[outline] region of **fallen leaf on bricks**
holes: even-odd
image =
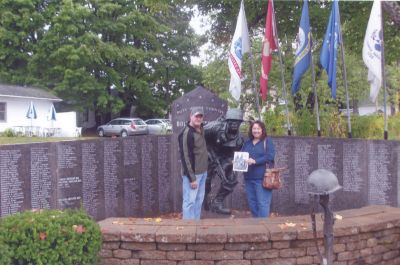
[[[337,220],[342,220],[343,218],[343,216],[336,214],[335,214],[334,218]]]
[[[287,222],[283,223],[285,224],[280,224],[278,225],[282,230],[287,228],[290,227],[295,227],[296,225],[295,223]]]

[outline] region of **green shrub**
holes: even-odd
[[[316,136],[317,134],[317,124],[316,119],[314,114],[312,113],[307,109],[302,109],[297,112],[296,113],[293,119],[293,127],[296,136]]]
[[[0,263],[2,264],[25,265],[31,264],[40,265],[60,264],[67,265],[94,265],[97,261],[97,255],[101,246],[101,234],[99,226],[86,214],[81,210],[40,210],[35,212],[29,211],[15,214],[1,219],[0,224],[0,238],[3,242],[0,243],[8,246],[12,259],[12,263]]]
[[[265,123],[268,135],[273,135],[277,136],[282,135],[287,135],[286,119],[285,115],[284,110],[282,107],[278,106],[275,110],[269,110],[264,113],[263,114],[263,119]]]
[[[5,265],[12,264],[11,262],[12,254],[7,244],[5,244],[4,239],[0,238],[0,263],[1,265]]]
[[[330,112],[322,112],[320,116],[321,132],[322,136],[326,137],[341,138],[346,138],[348,130],[347,117],[341,114],[340,112],[336,111],[332,111]]]
[[[2,133],[2,136],[5,137],[15,137],[17,136],[15,132],[10,128],[5,129]]]
[[[371,139],[383,139],[384,131],[384,119],[383,114],[377,114],[362,116],[352,114],[351,117],[352,138]],[[320,109],[320,121],[321,133],[323,137],[347,138],[348,132],[348,121],[346,116],[338,112],[334,107],[329,106]],[[296,112],[289,118],[292,123],[293,135],[300,136],[317,136],[317,128],[316,113],[305,108]],[[277,108],[273,111],[270,110],[262,114],[266,124],[268,133],[272,135],[286,135],[286,118],[283,111]],[[399,112],[392,116],[388,116],[388,134],[390,140],[400,140],[400,112]]]
[[[351,119],[352,127],[352,132],[353,138],[374,139],[383,139],[384,125],[383,115],[369,115],[367,116],[352,116],[352,121]]]
[[[394,116],[390,116],[388,120],[388,128],[389,132],[388,132],[390,141],[391,140],[400,140],[400,113],[396,113]]]

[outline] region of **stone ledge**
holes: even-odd
[[[207,219],[195,221],[169,219],[123,218],[109,218],[99,222],[103,236],[103,241],[107,242],[120,241],[124,242],[161,243],[238,243],[254,242],[259,243],[271,241],[289,241],[299,239],[312,239],[313,235],[309,216],[304,215],[302,216],[272,217],[267,219],[254,219],[250,218],[236,219]],[[346,236],[356,236],[360,233],[365,233],[400,227],[400,209],[387,206],[377,206],[373,205],[358,209],[346,210],[335,213],[342,216],[343,220],[336,220],[334,227],[334,235],[339,237]],[[317,237],[323,239],[321,214],[317,214]],[[288,222],[296,225],[294,226],[287,226]]]
[[[309,216],[274,217],[267,219],[207,219],[196,221],[175,220],[171,219],[131,218],[110,218],[99,223],[103,232],[103,248],[99,255],[101,259],[101,265],[230,265],[313,265],[322,264],[318,252],[324,253],[321,213],[317,217],[317,241],[314,241]],[[389,265],[400,264],[400,209],[383,206],[371,206],[363,208],[336,212],[344,218],[336,221],[334,228],[333,263],[338,265],[371,264]]]

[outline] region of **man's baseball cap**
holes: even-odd
[[[202,107],[194,107],[192,108],[191,109],[191,114],[189,115],[194,116],[200,115],[204,116],[204,112]]]

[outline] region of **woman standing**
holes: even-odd
[[[244,173],[245,185],[249,207],[253,217],[268,217],[270,212],[270,207],[272,196],[272,190],[265,189],[262,184],[265,170],[266,170],[266,163],[269,167],[273,167],[275,153],[274,146],[271,139],[267,137],[265,124],[260,121],[254,121],[249,128],[249,139],[244,144],[241,151],[249,153],[249,159],[247,160],[248,166],[248,171]]]

